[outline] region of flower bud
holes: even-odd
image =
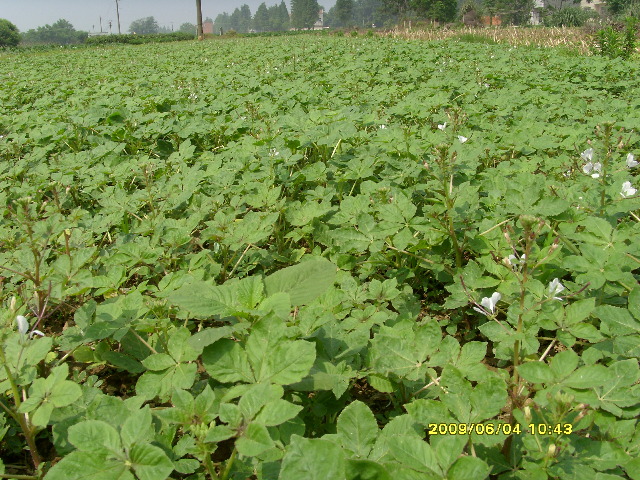
[[[12,311],[15,310],[16,304],[16,297],[14,296],[12,296],[10,304],[10,308]]]
[[[555,455],[556,449],[556,445],[554,444],[550,444],[548,448],[548,456],[551,457]]]
[[[531,411],[529,406],[525,406],[524,409],[524,416],[527,423],[531,423],[532,417]]]

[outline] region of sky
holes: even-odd
[[[113,34],[117,32],[116,0],[0,0],[0,17],[11,21],[22,32],[48,24],[54,24],[60,17],[70,22],[77,30],[92,31],[100,31],[100,17],[102,17],[102,31],[109,31],[109,21],[112,21]],[[122,33],[127,33],[130,23],[137,19],[153,16],[160,26],[171,28],[171,21],[176,31],[183,22],[196,23],[196,0],[118,0]],[[263,1],[268,7],[282,0],[202,0],[203,21],[207,17],[214,19],[219,14],[225,12],[231,14],[235,8],[245,3],[249,5],[252,16]],[[328,9],[335,4],[335,0],[320,0],[319,4]],[[290,9],[290,0],[285,0],[286,6]]]

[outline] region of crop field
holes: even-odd
[[[393,38],[301,36],[0,53],[0,473],[5,478],[68,480],[260,479],[303,480],[640,479],[640,134],[640,64],[542,47]]]

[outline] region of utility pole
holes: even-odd
[[[118,0],[116,0],[117,15],[118,25],[118,32],[119,36],[121,34],[120,23],[119,8],[118,4]]]
[[[174,27],[173,26],[174,22],[170,22],[172,26],[172,33],[174,31]]]
[[[110,35],[112,34],[112,22],[111,20],[109,21]]]
[[[100,31],[102,34],[103,30],[102,27],[101,16],[99,17],[100,23]]]
[[[198,40],[202,40],[204,39],[203,28],[202,19],[201,0],[196,0],[197,14],[197,32]]]

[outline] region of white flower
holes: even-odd
[[[585,174],[589,174],[592,171],[597,172],[601,172],[602,165],[598,162],[597,161],[594,165],[590,160],[586,165],[583,166],[583,170]],[[599,178],[600,174],[601,173],[595,173],[591,174],[592,178]]]
[[[590,148],[581,153],[581,156],[584,160],[588,162],[592,162],[593,156],[593,148]],[[584,172],[587,173],[589,172]]]
[[[439,129],[443,131],[445,131],[446,125],[447,127],[447,123],[446,121],[443,125],[441,124],[438,125],[438,129]]]
[[[554,295],[558,294],[564,290],[564,286],[560,283],[558,278],[555,278],[549,285],[549,297],[553,297],[553,299],[562,301],[562,299]]]
[[[468,138],[461,135],[459,135],[458,138],[461,143],[465,143],[468,139]]]
[[[26,335],[27,332],[29,328],[29,323],[25,316],[19,315],[16,317],[16,321],[18,326],[19,333],[22,335]]]
[[[501,298],[501,294],[499,292],[495,292],[491,297],[484,297],[481,302],[481,304],[484,308],[484,311],[476,307],[473,307],[474,310],[486,316],[488,311],[493,315],[495,311],[495,307],[498,302]]]
[[[632,168],[636,167],[639,163],[639,162],[635,160],[635,156],[633,154],[629,153],[626,160],[626,164],[628,168]],[[0,138],[2,138],[1,135]]]
[[[386,129],[387,128],[386,125],[380,125],[379,128],[382,129]]]
[[[629,196],[635,195],[637,191],[636,189],[632,187],[631,181],[627,181],[623,183],[621,194],[625,198]]]
[[[273,148],[271,149],[270,150],[270,156],[274,157],[280,154],[279,153],[276,149],[277,148]]]

